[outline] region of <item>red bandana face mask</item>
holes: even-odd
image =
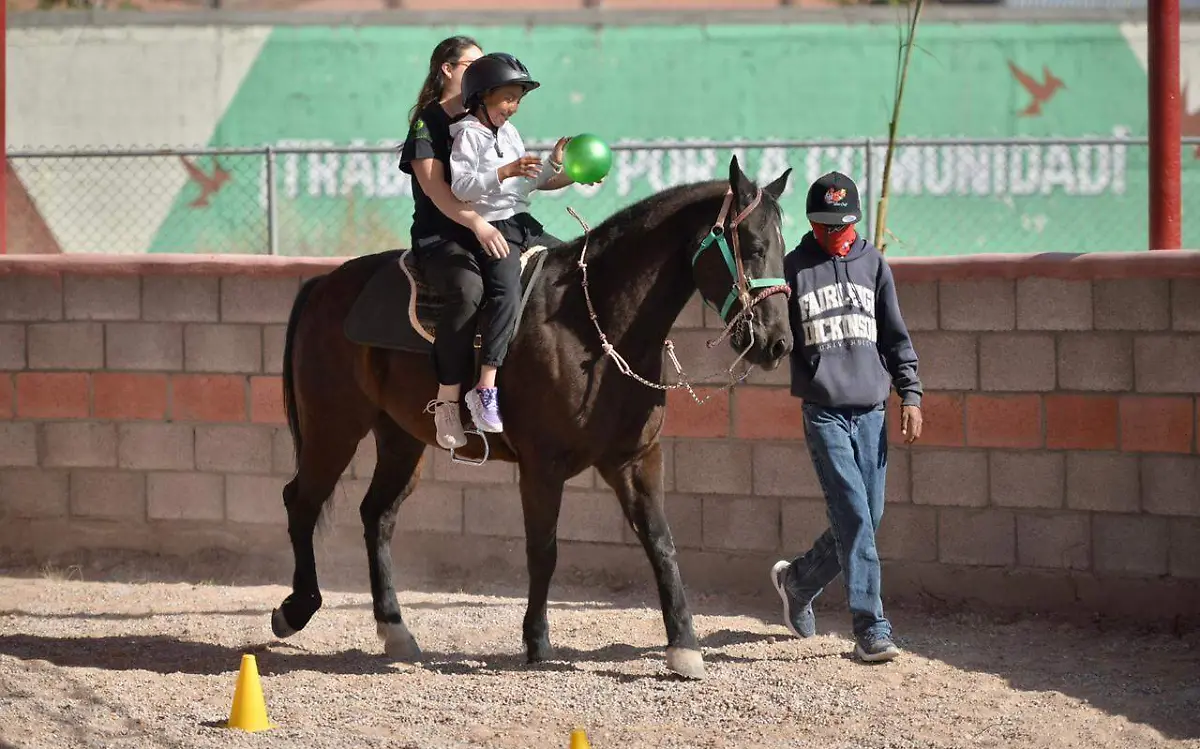
[[[813,234],[818,243],[828,254],[839,257],[846,257],[857,237],[854,224],[848,224],[832,230],[829,226],[823,224],[811,223]]]

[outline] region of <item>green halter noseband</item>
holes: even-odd
[[[721,307],[718,308],[702,295],[706,304],[719,313],[722,320],[726,321],[728,313],[734,302],[741,298],[744,313],[757,301],[751,299],[751,290],[767,288],[789,289],[785,278],[749,278],[744,270],[738,237],[737,227],[761,202],[763,188],[758,188],[754,200],[739,214],[730,221],[729,232],[732,236],[733,248],[732,252],[725,236],[724,222],[732,202],[733,192],[732,186],[727,191],[718,217],[709,233],[702,241],[692,260],[693,268],[703,252],[715,243],[720,249],[734,282]]]

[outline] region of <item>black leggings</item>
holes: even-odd
[[[549,246],[561,244],[556,238],[527,225],[526,221],[510,219],[492,223],[501,230],[509,244],[510,252],[506,257],[497,259],[486,255],[473,235],[462,232],[451,238],[445,236],[414,242],[415,255],[426,279],[443,296],[444,306],[437,324],[433,353],[434,364],[439,383],[443,385],[461,385],[471,377],[474,369],[473,340],[477,330],[480,310],[486,305],[488,312],[482,334],[482,364],[499,367],[503,364],[519,310],[522,289],[520,256],[530,246],[539,244]]]

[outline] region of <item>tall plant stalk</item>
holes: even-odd
[[[897,80],[892,117],[889,124],[888,141],[874,233],[874,244],[882,252],[886,252],[885,235],[891,170],[895,148],[895,144],[899,118],[912,50],[915,42],[915,36],[924,0],[916,0],[907,5],[911,12],[907,29],[908,35],[907,41],[902,38],[900,49],[902,56],[902,62],[898,61]]]

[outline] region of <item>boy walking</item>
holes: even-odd
[[[779,561],[771,571],[771,580],[782,599],[785,624],[798,637],[812,637],[816,632],[812,602],[839,572],[843,573],[858,658],[867,661],[887,661],[899,655],[882,606],[880,564],[874,537],[883,515],[887,456],[886,402],[893,385],[901,400],[901,429],[909,445],[920,436],[922,387],[917,371],[918,360],[900,311],[893,275],[881,252],[854,230],[861,214],[857,185],[847,176],[834,171],[819,178],[809,189],[805,209],[812,228],[785,260],[785,274],[792,289],[790,322],[797,343],[791,355],[791,395],[801,398],[804,430],[814,468],[825,496],[830,526],[808,551],[790,561]]]

